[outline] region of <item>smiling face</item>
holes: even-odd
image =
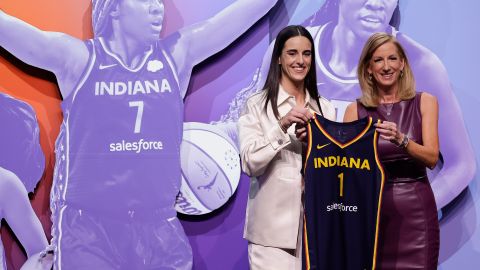
[[[374,52],[369,62],[367,70],[369,74],[372,74],[373,78],[376,82],[379,90],[383,90],[392,89],[392,87],[396,87],[401,73],[405,65],[404,59],[400,55],[396,46],[393,42],[388,42],[378,47]]]
[[[282,75],[280,83],[286,87],[289,85],[296,85],[303,84],[305,78],[310,70],[312,58],[312,45],[308,38],[301,36],[296,36],[288,39],[285,43],[278,61],[281,66]]]
[[[376,32],[384,32],[388,25],[397,5],[398,0],[340,0],[339,5],[339,23],[345,23],[356,35],[367,39],[372,34]]]
[[[151,42],[159,39],[160,33],[162,26],[164,15],[164,5],[162,0],[120,0],[116,9],[111,14],[113,20],[117,20],[119,27],[123,33],[131,36],[137,40],[148,42]]]

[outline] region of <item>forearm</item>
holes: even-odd
[[[37,61],[34,61],[35,56],[39,58],[41,51],[47,48],[48,43],[45,42],[40,30],[37,28],[0,10],[0,45],[5,49],[21,60],[32,65],[37,66]],[[34,42],[26,42],[26,37]]]
[[[220,51],[230,44],[244,33],[256,22],[266,14],[274,5],[277,1],[242,0],[235,2],[218,13],[214,16],[206,20],[180,30],[180,37],[177,43],[181,51],[185,52],[184,48],[188,48],[188,57],[194,66],[212,55]],[[175,59],[175,49],[174,52]]]
[[[36,253],[40,252],[44,250],[48,244],[46,237],[40,222],[37,217],[32,208],[21,212],[23,217],[15,218],[10,218],[7,222],[12,228],[16,236],[19,240],[26,252],[28,257]],[[12,221],[17,218],[19,220]]]
[[[68,60],[79,51],[79,47],[83,42],[66,34],[57,32],[51,32],[43,31],[19,19],[0,11],[0,45],[16,57],[27,64],[53,72],[58,76],[57,72],[64,69],[67,65]]]
[[[240,34],[244,32],[267,13],[272,7],[276,4],[277,0],[265,0],[261,1],[255,0],[238,0],[223,10],[207,21],[215,25],[218,29],[228,27],[229,32],[236,33],[238,35],[231,35],[232,41],[237,38]],[[235,22],[232,22],[232,18],[235,18]]]
[[[269,164],[284,147],[290,144],[291,140],[290,136],[284,133],[280,127],[281,126],[275,126],[266,134],[246,137],[240,127],[240,141],[242,169],[248,176],[261,176],[267,168]]]
[[[31,207],[29,213],[26,213],[26,220],[24,225],[24,229],[29,231],[17,236],[21,242],[27,254],[27,256],[31,256],[36,253],[43,251],[47,247],[48,243],[45,233],[41,224],[38,218]]]
[[[3,174],[3,183],[0,187],[0,204],[4,210],[4,217],[6,221],[19,240],[26,252],[28,256],[41,251],[48,245],[47,240],[41,224],[31,206],[25,187],[15,174],[9,172]]]
[[[52,268],[53,262],[53,254],[48,254],[44,256],[43,252],[38,252],[28,257],[27,261],[23,264],[20,270],[34,270],[32,269],[39,270],[49,270]]]
[[[422,129],[422,143],[420,144],[413,140],[408,143],[406,149],[409,154],[415,159],[419,161],[427,167],[433,169],[437,163],[439,156],[439,146],[438,123],[438,111],[439,113],[437,97],[425,92],[421,94],[420,106]],[[401,137],[405,143],[406,133]]]
[[[433,149],[433,148],[418,144],[418,143],[410,139],[405,149],[406,152],[415,159],[423,164],[427,167],[431,169],[434,168],[438,161],[438,154],[439,156],[438,150]]]

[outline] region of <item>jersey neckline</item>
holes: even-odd
[[[371,126],[373,121],[372,117],[366,117],[350,122],[335,122],[323,117],[322,121],[335,125],[340,126],[355,124],[363,122],[365,122],[365,128],[360,132],[352,139],[347,141],[344,143],[342,143],[328,133],[328,131],[323,127],[318,118],[320,115],[316,113],[314,113],[314,117],[313,119],[315,123],[322,133],[331,141],[339,147],[343,149],[343,148],[347,147],[356,142],[360,138],[369,130]]]
[[[153,47],[151,44],[149,49],[145,53],[142,60],[140,62],[136,67],[132,68],[125,64],[118,55],[111,51],[105,43],[104,39],[100,36],[98,39],[101,46],[105,53],[110,56],[114,59],[125,69],[132,72],[136,72],[140,70],[145,64],[150,55],[151,55],[153,51]]]

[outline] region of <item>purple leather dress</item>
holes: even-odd
[[[426,173],[426,167],[409,156],[404,149],[399,148],[390,142],[379,138],[378,146],[380,158],[386,173],[386,181],[382,200],[378,252],[378,269],[436,269],[438,264],[439,244],[439,228],[435,200]],[[417,93],[414,98],[391,104],[382,104],[375,108],[367,108],[358,102],[357,111],[359,119],[368,116],[378,119],[396,123],[399,130],[417,143],[422,144],[422,136],[420,104],[421,93]]]

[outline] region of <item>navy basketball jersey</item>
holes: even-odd
[[[56,204],[65,202],[83,209],[97,210],[112,215],[118,214],[146,212],[156,209],[168,208],[175,215],[174,207],[175,198],[179,190],[181,176],[180,161],[180,144],[182,140],[183,116],[183,102],[180,96],[177,75],[172,61],[160,41],[155,43],[151,47],[142,57],[137,66],[133,68],[126,66],[120,58],[108,49],[103,38],[85,41],[90,53],[88,65],[76,88],[62,103],[64,118],[56,144],[56,161],[52,202]]]
[[[303,264],[305,269],[340,270],[345,269],[352,270],[375,269],[376,252],[381,198],[381,193],[383,189],[384,175],[377,153],[377,144],[378,136],[371,117],[348,123],[340,123],[331,121],[320,116],[316,115],[308,126],[308,145],[306,153],[304,168],[305,185],[304,240],[304,249]]]

